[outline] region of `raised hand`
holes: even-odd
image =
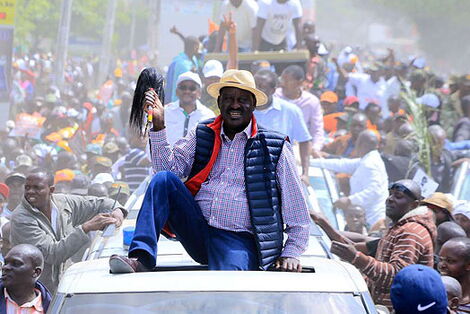
[[[152,115],[153,130],[156,131],[162,130],[164,127],[164,109],[163,105],[158,97],[157,93],[153,89],[149,89],[145,94],[144,110],[148,112],[149,115]]]
[[[228,15],[223,15],[223,20],[222,25],[228,30],[229,34],[235,34],[236,32],[236,23],[233,21],[231,12],[230,11]]]

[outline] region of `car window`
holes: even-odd
[[[470,201],[470,168],[467,168],[466,175],[463,181],[461,191],[460,189],[460,193],[457,198],[460,200],[465,200]]]
[[[310,313],[327,314],[334,313],[353,314],[367,313],[360,296],[355,296],[351,293],[318,293],[296,292],[290,293],[268,292],[160,292],[156,293],[96,294],[81,294],[71,295],[67,297],[60,313],[69,314],[96,313],[106,314],[117,313],[189,313],[193,314],[202,313],[216,313],[224,309],[232,313]]]
[[[311,208],[317,210],[317,206],[321,211],[328,219],[335,228],[339,227],[334,207],[332,202],[337,199],[337,195],[332,195],[323,172],[318,169],[316,169],[315,175],[310,174],[309,177],[310,187],[308,187],[306,191],[308,198]],[[314,167],[309,169],[315,169]],[[325,175],[329,175],[326,172]]]

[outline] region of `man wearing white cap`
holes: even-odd
[[[216,99],[209,95],[207,91],[207,87],[212,84],[219,82],[220,78],[221,78],[224,71],[223,66],[221,62],[217,60],[208,60],[205,64],[202,71],[203,73],[203,89],[202,93],[201,102],[215,113],[218,114],[220,113],[217,103]]]
[[[176,93],[178,100],[165,106],[165,126],[168,131],[168,141],[171,146],[179,139],[187,135],[190,130],[194,129],[199,122],[215,116],[212,110],[209,109],[200,102],[202,83],[199,75],[193,72],[186,72],[178,76]]]

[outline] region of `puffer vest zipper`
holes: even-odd
[[[247,198],[250,211],[251,222],[257,246],[260,269],[265,270],[271,266],[281,254],[283,246],[283,227],[280,191],[276,179],[276,170],[279,159],[286,137],[282,134],[259,127],[256,135],[248,140],[245,146],[244,169]],[[196,137],[197,141],[194,162],[188,180],[197,175],[208,163],[213,152],[215,133],[211,128],[206,126],[215,120],[211,119],[198,124],[196,131]]]

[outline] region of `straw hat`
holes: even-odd
[[[449,199],[446,194],[440,192],[436,192],[431,195],[431,196],[427,198],[422,200],[421,204],[428,204],[436,206],[440,208],[445,209],[451,213],[453,209],[453,205],[452,200]]]
[[[207,87],[207,91],[212,97],[217,98],[221,89],[225,87],[234,87],[245,90],[250,92],[255,95],[256,101],[256,105],[259,106],[266,104],[267,100],[267,96],[261,91],[256,88],[255,81],[253,76],[250,71],[240,70],[228,70],[223,73],[220,82],[211,84]]]

